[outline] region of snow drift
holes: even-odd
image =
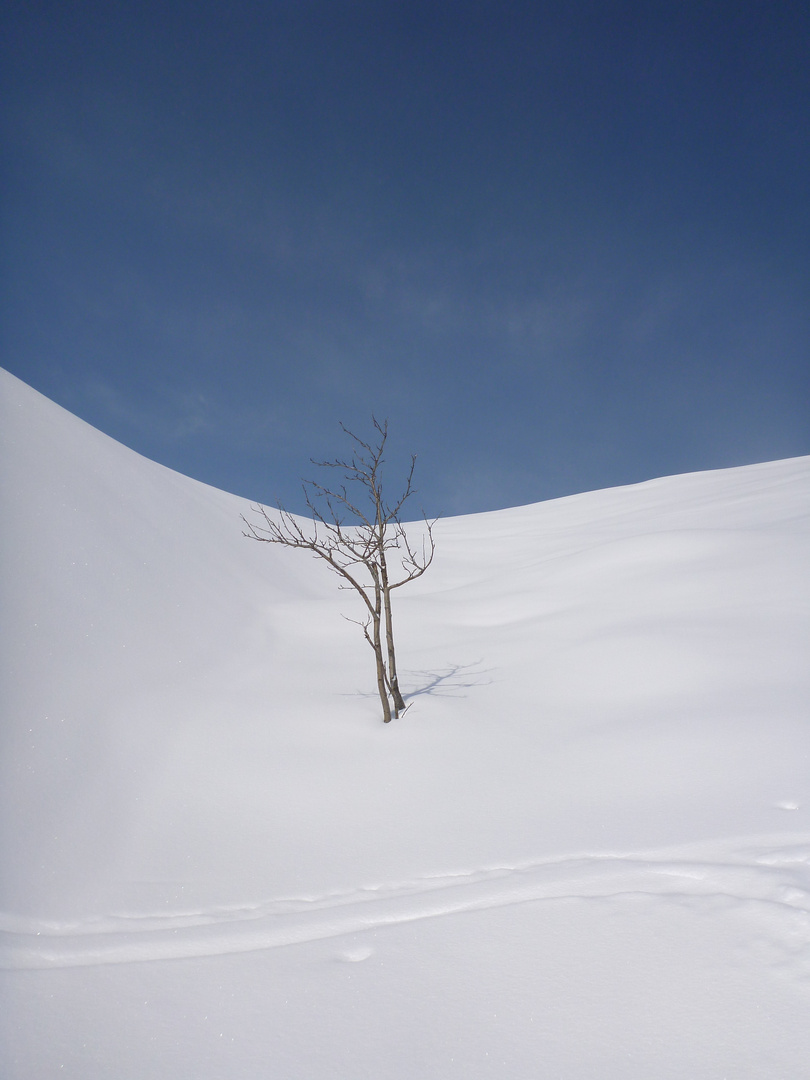
[[[401,680],[412,707],[388,727],[378,720],[370,651],[342,614],[358,614],[324,567],[300,554],[250,542],[240,534],[244,501],[147,462],[0,371],[2,572],[0,973],[5,997],[2,1072],[9,1077],[529,1077],[799,1077],[810,1049],[810,457],[665,479],[437,524],[437,557],[428,574],[396,597]]]

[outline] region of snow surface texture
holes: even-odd
[[[341,614],[358,615],[355,601],[317,561],[241,537],[242,500],[147,462],[0,371],[2,571],[2,883],[0,887],[0,1075],[8,1080],[185,1080],[477,1078],[803,1078],[810,1070],[810,458],[670,478],[437,524],[435,564],[397,598],[401,679],[412,706],[400,721],[380,723],[369,647]]]

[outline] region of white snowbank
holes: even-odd
[[[247,541],[240,533],[243,501],[145,461],[0,371],[2,573],[0,975],[4,992],[2,1075],[15,1078],[454,1077],[800,1077],[810,1050],[810,458],[676,477],[437,524],[437,557],[428,574],[399,595],[399,653],[409,712],[386,727],[377,717],[371,655],[357,628],[340,617],[358,612],[324,567],[302,555]]]

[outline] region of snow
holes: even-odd
[[[146,461],[0,371],[2,574],[0,840],[0,1075],[11,1080],[426,1078],[800,1078],[810,1070],[810,457],[683,476],[437,523],[437,558],[426,575],[396,595],[401,681],[412,706],[400,721],[381,724],[370,651],[351,622],[357,603],[316,560],[242,537],[244,501]]]

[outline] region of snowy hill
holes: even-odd
[[[437,524],[437,557],[428,574],[398,595],[401,681],[412,708],[388,727],[379,722],[370,652],[353,624],[354,602],[321,565],[301,554],[249,542],[240,533],[244,501],[147,462],[0,371],[2,568],[0,982],[4,999],[0,1075],[11,1078],[251,1078],[718,1077],[802,1077],[810,1051],[810,457],[666,479]]]

